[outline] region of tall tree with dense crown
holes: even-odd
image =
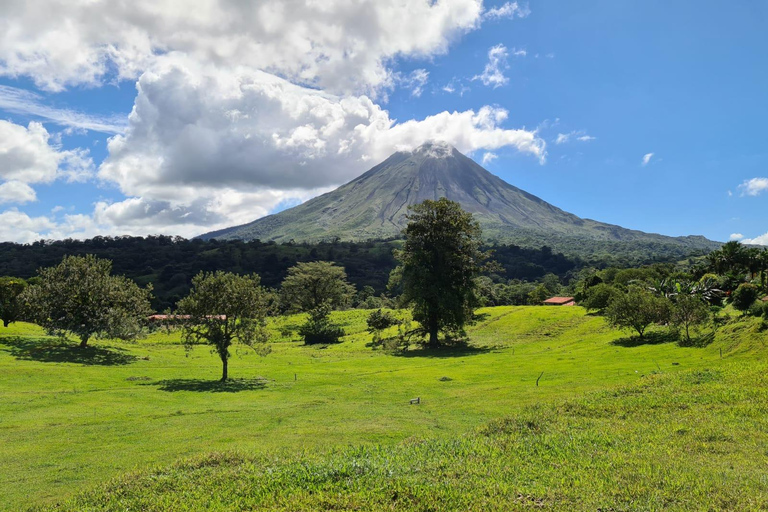
[[[70,333],[81,339],[80,347],[85,348],[92,337],[105,337],[125,339],[135,339],[139,335],[148,315],[152,312],[150,307],[151,285],[141,288],[127,277],[111,275],[112,264],[110,260],[96,258],[93,254],[84,256],[65,256],[59,265],[38,270],[39,283],[29,287],[23,294],[23,299],[33,320],[51,333]]]
[[[260,284],[260,277],[255,274],[242,276],[228,272],[217,271],[212,273],[201,272],[193,278],[191,291],[188,296],[178,302],[177,314],[182,317],[184,343],[188,346],[202,342],[211,345],[222,361],[222,383],[228,379],[228,361],[230,357],[230,346],[236,341],[253,348],[261,355],[265,355],[270,351],[266,343],[268,337],[265,325],[269,307],[269,294]]]
[[[403,291],[403,300],[413,306],[413,318],[420,323],[423,333],[428,335],[428,346],[439,347],[438,333],[443,332],[448,334],[463,333],[463,327],[472,318],[473,309],[477,304],[476,283],[485,255],[480,251],[481,239],[481,230],[478,222],[457,203],[441,197],[438,201],[426,200],[409,208],[408,224],[404,231],[405,241],[402,249],[396,254],[401,264],[400,274]]]
[[[337,309],[347,306],[355,293],[355,288],[347,282],[347,276],[343,267],[336,266],[333,262],[321,261],[314,262],[301,262],[287,270],[288,274],[281,285],[281,298],[287,310],[306,312],[316,310],[326,305],[333,309]]]
[[[10,323],[18,321],[21,317],[23,306],[23,302],[20,297],[28,285],[24,279],[11,277],[0,277],[0,320],[2,320],[4,327],[8,327]]]

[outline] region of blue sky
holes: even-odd
[[[363,8],[352,0],[328,2],[321,12],[286,16],[277,4],[243,12],[225,0],[199,0],[206,18],[190,19],[184,9],[167,9],[162,23],[146,24],[144,18],[114,8],[103,12],[51,0],[48,10],[70,19],[71,31],[39,21],[29,9],[0,6],[0,28],[25,37],[0,39],[0,136],[0,239],[28,242],[38,238],[89,237],[98,234],[193,234],[248,221],[321,193],[362,173],[395,150],[414,147],[430,139],[447,140],[505,180],[579,216],[666,235],[701,234],[721,242],[733,237],[768,245],[768,130],[764,127],[768,114],[768,4],[761,2],[538,2],[521,3],[456,0]],[[136,2],[133,10],[151,9],[152,2]]]

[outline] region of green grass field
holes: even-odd
[[[174,335],[157,334],[136,343],[99,342],[85,352],[73,348],[24,323],[0,331],[0,504],[8,510],[61,503],[64,509],[130,510],[351,509],[509,509],[543,506],[565,509],[758,509],[768,507],[768,424],[766,418],[766,335],[752,318],[720,327],[713,343],[703,348],[683,348],[672,342],[639,345],[579,308],[501,307],[482,310],[486,317],[470,330],[470,348],[391,355],[368,347],[364,310],[335,313],[349,334],[342,343],[325,348],[307,347],[277,334],[285,324],[299,324],[300,317],[281,318],[274,324],[273,352],[263,359],[243,347],[230,361],[231,384],[219,386],[220,361],[203,345],[187,353]],[[421,397],[421,405],[408,405],[413,397]]]

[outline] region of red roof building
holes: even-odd
[[[576,306],[574,297],[553,297],[548,299],[543,302],[544,305],[559,306]]]

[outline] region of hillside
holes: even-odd
[[[503,181],[451,146],[437,143],[428,143],[411,152],[398,152],[357,178],[333,191],[317,197],[291,209],[259,219],[251,223],[205,234],[200,238],[289,241],[312,241],[333,239],[350,240],[385,239],[399,236],[407,221],[406,216],[409,206],[427,199],[447,198],[458,202],[480,222],[486,239],[532,246],[549,245],[559,250],[564,246],[580,244],[584,240],[603,243],[656,245],[660,251],[666,246],[705,251],[711,250],[720,245],[699,236],[670,237],[633,230],[578,217]]]
[[[581,308],[501,307],[479,310],[484,319],[470,329],[469,349],[419,350],[396,355],[369,348],[365,311],[334,312],[333,317],[348,332],[341,344],[311,348],[298,343],[295,328],[304,320],[300,315],[272,319],[273,352],[264,358],[238,347],[230,363],[231,383],[219,385],[220,360],[205,345],[186,352],[177,333],[158,332],[139,342],[96,341],[89,350],[80,350],[30,324],[14,324],[0,332],[0,419],[0,467],[0,509],[60,503],[63,510],[266,510],[279,500],[283,510],[320,509],[318,502],[303,500],[302,488],[339,509],[375,510],[396,491],[401,493],[393,508],[424,510],[429,499],[468,489],[492,475],[470,498],[498,486],[501,509],[522,492],[566,509],[582,495],[591,497],[583,507],[596,511],[595,501],[604,499],[605,510],[662,509],[653,499],[679,500],[693,510],[721,508],[707,505],[724,498],[734,510],[765,492],[765,482],[755,481],[756,467],[765,464],[765,393],[765,337],[756,318],[740,319],[719,328],[710,346],[683,348],[672,342],[638,345]],[[69,501],[68,495],[101,485],[111,478],[119,478],[108,490]],[[219,451],[241,453],[242,457],[204,457],[195,462],[174,466],[174,461]],[[508,415],[514,419],[484,427],[491,437],[473,430]],[[538,425],[542,435],[524,436],[528,425]],[[352,445],[360,447],[329,455],[328,451]],[[408,405],[415,395],[423,400],[419,406]],[[501,471],[496,462],[521,471]],[[274,468],[267,479],[259,469]],[[499,449],[489,453],[487,440]]]

